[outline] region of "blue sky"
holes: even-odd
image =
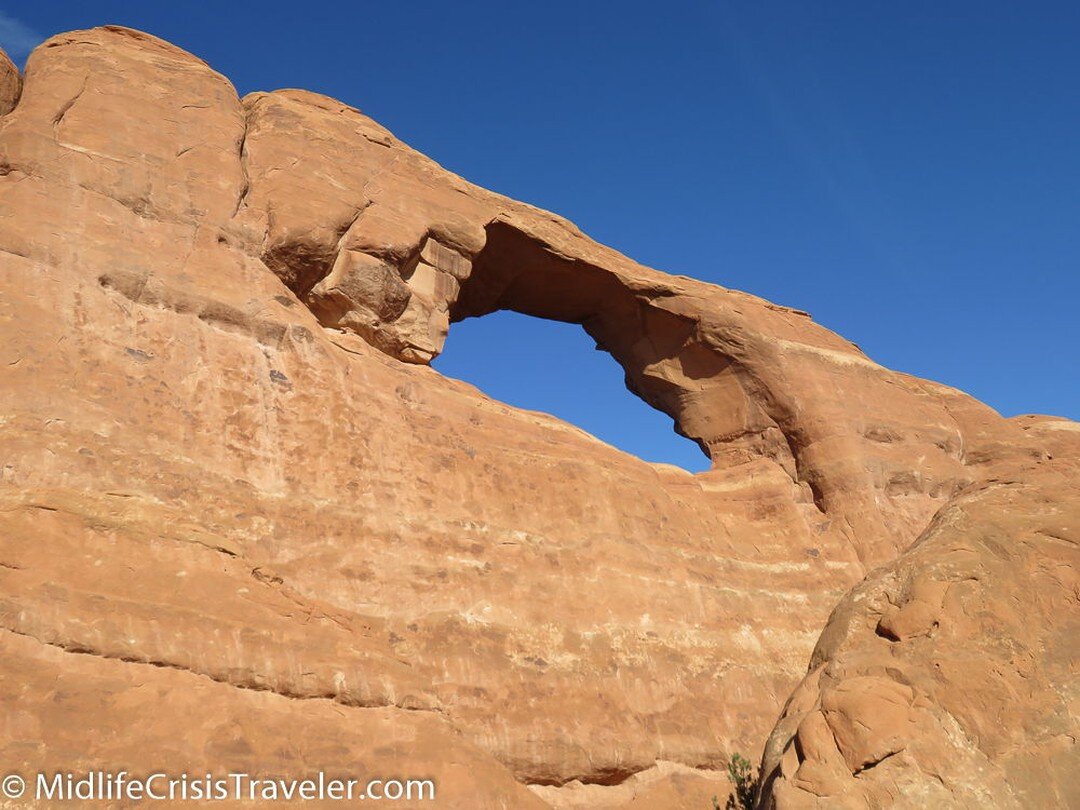
[[[20,62],[36,36],[114,22],[148,30],[194,52],[233,80],[240,92],[296,86],[324,92],[359,107],[417,148],[476,183],[568,216],[588,233],[646,264],[749,291],[808,311],[885,365],[960,387],[1008,415],[1033,411],[1080,417],[1080,92],[1080,4],[1069,2],[726,2],[566,2],[526,3],[420,2],[264,3],[63,2],[8,4],[0,19],[0,40]],[[575,328],[504,314],[455,325],[439,368],[514,404],[555,413],[640,456],[701,468],[699,451],[670,432],[670,422],[624,391],[619,368]]]

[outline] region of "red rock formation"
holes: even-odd
[[[733,750],[757,755],[786,696],[796,689],[765,751],[766,801],[785,807],[923,796],[939,801],[1068,802],[1076,724],[1061,712],[1074,679],[1075,555],[1075,423],[1006,420],[958,391],[887,370],[803,314],[745,294],[648,269],[590,240],[567,221],[476,187],[442,169],[351,107],[294,89],[238,98],[230,84],[197,58],[146,34],[113,27],[55,36],[30,56],[20,98],[18,71],[0,63],[0,127],[0,396],[4,466],[0,475],[0,669],[5,762],[20,770],[160,767],[281,772],[294,767],[436,777],[445,807],[702,806],[728,789],[721,770]],[[512,409],[428,368],[453,322],[503,309],[580,324],[625,369],[628,388],[671,418],[713,461],[699,476],[634,459],[551,417]],[[1046,598],[1022,615],[1014,603],[1032,578]]]
[[[1017,421],[1028,435],[1028,446],[999,450],[980,481],[964,490],[936,515],[919,539],[894,561],[875,570],[835,607],[811,660],[809,674],[790,699],[770,739],[765,760],[767,807],[1074,807],[1080,805],[1080,783],[1076,779],[1078,595],[1080,591],[1080,430],[1075,422],[1028,416]]]

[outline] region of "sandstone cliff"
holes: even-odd
[[[1077,806],[1078,425],[1049,417],[1007,420],[961,392],[885,369],[802,313],[742,293],[654,271],[590,240],[566,220],[468,184],[340,101],[293,89],[238,97],[229,82],[193,55],[139,31],[111,27],[54,36],[31,55],[23,75],[0,59],[0,538],[0,672],[4,763],[19,771],[159,768],[276,773],[300,768],[433,777],[445,807],[705,807],[729,788],[721,771],[733,751],[763,756],[765,806]],[[579,324],[624,368],[628,387],[701,445],[713,467],[698,476],[635,459],[554,418],[507,407],[429,368],[453,322],[503,309]]]

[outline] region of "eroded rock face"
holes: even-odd
[[[1075,680],[1075,590],[1069,598],[1076,525],[1074,422],[1006,420],[958,391],[886,370],[803,314],[747,295],[646,268],[590,240],[565,220],[475,187],[412,150],[354,108],[294,89],[238,98],[230,84],[197,58],[144,33],[107,27],[53,37],[30,57],[20,98],[18,72],[0,63],[0,98],[18,102],[0,121],[0,447],[0,630],[4,761],[24,770],[156,766],[288,771],[298,760],[334,770],[359,761],[374,774],[436,776],[445,807],[696,806],[727,789],[720,770],[734,750],[757,756],[787,696],[796,689],[766,749],[769,803],[881,801],[903,795],[1009,802],[1068,801],[1076,725],[1050,722]],[[503,309],[580,324],[625,369],[628,388],[671,417],[713,460],[699,476],[639,461],[551,417],[511,409],[429,369],[453,322]],[[1009,612],[1031,577],[1048,577],[1030,627]],[[130,718],[150,714],[154,729],[135,735]],[[98,736],[71,737],[72,714]],[[993,732],[1009,693],[1008,732]]]
[[[811,661],[809,674],[792,697],[770,739],[765,758],[766,807],[964,806],[1027,807],[1074,807],[1080,800],[1075,777],[1077,716],[1076,640],[1080,635],[1077,595],[1080,591],[1080,432],[1073,421],[1026,417],[1019,421],[1045,455],[1042,459],[1003,453],[993,476],[966,489],[941,510],[914,545],[893,562],[876,570],[841,601],[830,619]]]
[[[863,563],[877,563],[896,555],[950,496],[972,480],[964,454],[978,450],[964,446],[998,417],[959,393],[888,371],[865,357],[855,346],[814,324],[806,315],[749,296],[651,270],[589,240],[567,221],[470,185],[409,148],[355,110],[321,96],[292,90],[254,94],[243,100],[247,125],[242,156],[248,181],[236,217],[268,266],[308,305],[324,326],[351,331],[398,360],[425,364],[440,352],[450,322],[504,309],[580,324],[624,367],[629,389],[673,418],[678,431],[699,443],[720,468],[762,459],[789,477],[805,501],[836,522]]]

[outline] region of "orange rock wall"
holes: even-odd
[[[4,762],[23,770],[116,766],[231,767],[277,773],[295,764],[436,777],[446,807],[699,806],[728,789],[721,770],[734,750],[757,756],[789,693],[796,690],[766,748],[767,801],[783,805],[890,795],[881,773],[933,795],[1065,798],[1075,725],[1059,717],[1076,647],[1060,622],[1075,614],[1074,557],[1075,423],[1008,421],[958,391],[887,370],[803,314],[741,293],[648,269],[590,240],[567,221],[468,184],[402,143],[352,107],[293,89],[238,98],[228,81],[192,55],[143,33],[106,27],[56,36],[33,52],[24,75],[0,63],[0,148],[0,634]],[[581,324],[625,369],[628,386],[703,447],[713,468],[699,475],[641,461],[549,416],[512,409],[428,368],[453,322],[501,309]],[[970,605],[1008,605],[1034,575],[1047,587],[1032,629],[1004,610],[1000,627]],[[935,675],[939,645],[956,652],[950,676]],[[959,672],[978,683],[979,702],[962,697]],[[990,731],[1008,703],[1010,736]],[[885,719],[853,731],[865,711]],[[891,751],[909,731],[919,742]]]

